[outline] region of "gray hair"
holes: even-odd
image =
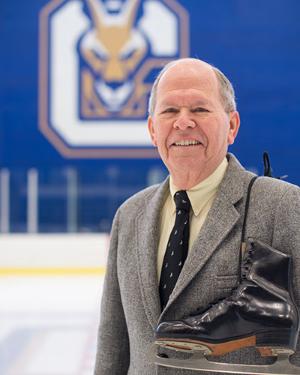
[[[208,64],[213,70],[216,76],[218,82],[219,88],[219,92],[220,96],[225,112],[229,113],[236,110],[236,106],[235,93],[232,85],[228,78],[219,69],[215,67],[210,64]],[[156,104],[157,98],[157,90],[159,82],[162,76],[169,68],[173,66],[180,61],[185,60],[190,60],[201,61],[193,58],[181,59],[172,61],[165,65],[156,78],[153,84],[150,94],[148,106],[148,111],[151,116],[153,116]]]

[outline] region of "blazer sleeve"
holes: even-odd
[[[300,187],[293,185],[289,185],[288,188],[282,196],[277,207],[275,218],[273,237],[273,246],[279,250],[283,251],[292,255],[292,261],[293,267],[292,271],[293,279],[293,292],[298,309],[300,314]],[[300,340],[298,339],[297,351],[292,358],[292,362],[299,366],[300,366]]]
[[[97,348],[96,359],[94,375],[122,375],[127,374],[129,365],[130,354],[127,327],[121,300],[118,280],[117,269],[118,239],[119,215],[119,210],[115,217],[112,228],[110,244],[104,284],[101,305],[100,322],[99,326]]]

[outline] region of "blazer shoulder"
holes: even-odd
[[[266,205],[273,208],[273,210],[281,206],[291,207],[296,205],[299,206],[300,198],[300,190],[299,186],[280,180],[274,178],[266,177],[259,177],[255,183],[253,189],[253,200],[259,202],[262,206]]]
[[[266,177],[264,176],[260,176],[262,177],[259,177],[256,183],[257,187],[257,190],[262,191],[273,194],[277,194],[282,195],[291,193],[292,194],[300,194],[300,187],[298,186],[285,181],[274,178]]]

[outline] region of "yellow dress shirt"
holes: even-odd
[[[224,159],[214,172],[208,177],[206,179],[187,191],[187,193],[191,203],[189,249],[190,250],[202,226],[211,207],[217,191],[226,171],[228,163],[227,159],[225,157]],[[171,176],[169,186],[170,190],[170,194],[167,195],[166,200],[162,209],[160,223],[160,237],[158,249],[157,266],[157,275],[160,280],[161,269],[166,248],[169,237],[175,222],[176,208],[173,196],[179,189],[174,184]]]

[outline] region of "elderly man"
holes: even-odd
[[[181,59],[168,64],[157,77],[150,96],[148,127],[151,138],[168,170],[170,175],[162,184],[145,189],[129,199],[117,211],[113,225],[107,270],[103,294],[95,375],[116,374],[142,375],[163,374],[193,375],[193,371],[166,368],[154,365],[149,358],[149,352],[155,337],[154,332],[160,322],[180,319],[208,306],[214,299],[227,297],[238,282],[240,262],[239,256],[241,236],[248,185],[254,175],[244,169],[233,155],[227,154],[228,146],[234,142],[240,125],[239,115],[236,109],[233,88],[225,76],[217,69],[202,61],[195,59]],[[300,266],[299,244],[300,240],[300,192],[298,187],[266,177],[257,179],[253,188],[249,209],[246,236],[254,237],[293,256],[295,268]],[[229,353],[227,360],[247,363],[259,360],[254,348]],[[295,296],[298,304],[300,300],[300,279],[296,274],[293,279]]]

